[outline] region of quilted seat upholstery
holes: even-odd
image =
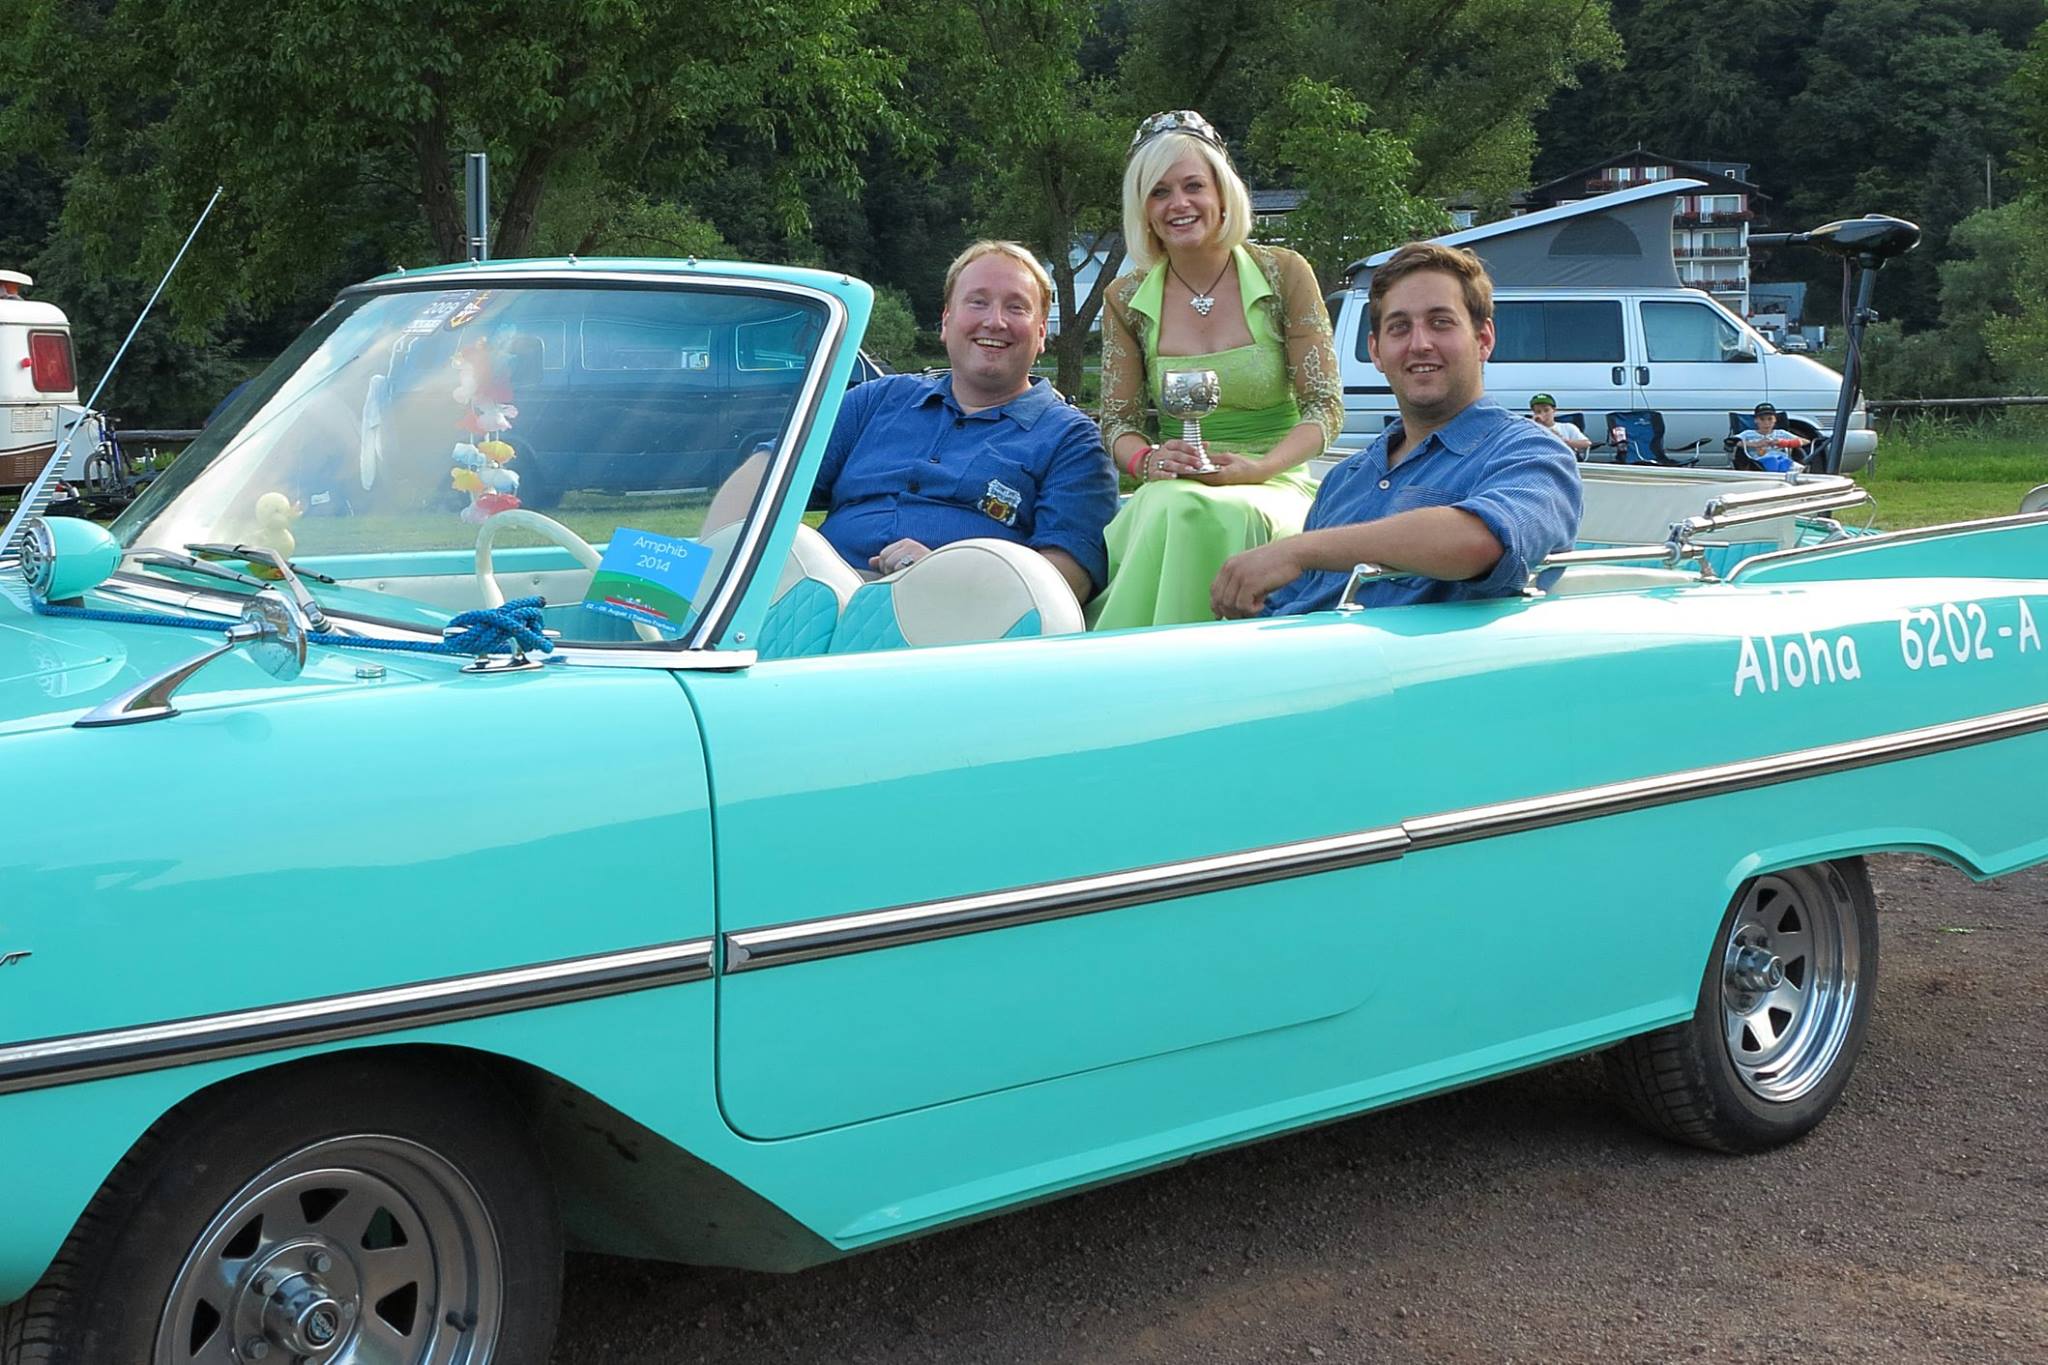
[[[759,660],[769,660],[827,653],[837,626],[839,615],[862,581],[817,530],[800,523],[755,644]],[[734,522],[705,535],[702,542],[714,553],[705,581],[712,581],[722,569],[741,528]]]
[[[1080,607],[1063,578],[1038,552],[994,539],[972,539],[943,546],[905,570],[859,587],[842,612],[830,646],[834,654],[1080,632],[1085,627]]]
[[[757,641],[758,658],[767,660],[828,653],[842,610],[861,585],[861,578],[818,531],[800,523]]]

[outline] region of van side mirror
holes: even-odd
[[[1746,345],[1739,345],[1734,349],[1724,353],[1724,362],[1739,363],[1759,363],[1761,358],[1755,350]]]

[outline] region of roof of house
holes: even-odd
[[[1608,168],[1627,164],[1671,166],[1675,175],[1694,177],[1706,183],[1705,188],[1722,192],[1739,192],[1766,199],[1770,197],[1753,184],[1733,172],[1738,168],[1747,172],[1747,163],[1719,162],[1696,162],[1668,156],[1638,146],[1629,152],[1609,156],[1583,167],[1535,186],[1528,192],[1533,199],[1542,199],[1550,190],[1570,191],[1574,182],[1581,182]]]
[[[1305,192],[1293,189],[1253,189],[1249,191],[1253,213],[1263,215],[1289,212],[1299,207],[1305,197]]]

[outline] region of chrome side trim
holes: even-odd
[[[723,937],[723,969],[727,974],[845,955],[1250,886],[1392,860],[1422,851],[1909,759],[2048,729],[2048,703],[1963,720],[1751,759],[1405,819],[1399,825],[1181,862],[879,910],[727,933]]]
[[[1139,905],[1182,896],[1212,892],[1398,859],[1410,842],[1401,830],[1388,827],[1139,869],[1039,884],[1034,886],[725,934],[723,968],[727,973],[825,958]]]
[[[711,977],[712,939],[695,940],[155,1024],[71,1035],[0,1047],[0,1094],[190,1064],[202,1061],[370,1035],[705,980]]]
[[[2048,703],[1964,720],[1652,777],[1618,782],[1522,800],[1485,805],[1402,822],[1417,851],[1746,790],[1908,759],[2048,729]]]

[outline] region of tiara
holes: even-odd
[[[1127,152],[1127,160],[1145,143],[1164,134],[1177,132],[1189,135],[1208,143],[1228,157],[1228,150],[1222,138],[1213,126],[1198,111],[1182,109],[1157,113],[1143,120],[1136,129]]]

